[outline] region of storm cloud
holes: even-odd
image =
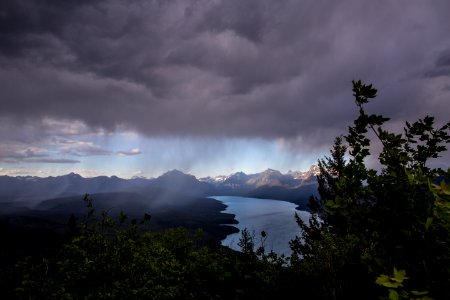
[[[373,112],[382,113],[392,118],[394,123],[400,120],[413,120],[428,113],[444,123],[450,114],[450,4],[447,0],[425,1],[417,0],[381,1],[245,0],[194,0],[74,1],[4,0],[0,8],[0,118],[21,124],[68,121],[85,130],[112,132],[125,128],[149,137],[192,136],[210,138],[248,138],[279,139],[293,145],[300,141],[305,144],[320,146],[329,142],[331,137],[343,132],[356,115],[351,93],[351,81],[357,79],[374,84],[379,90],[379,96],[370,107]],[[78,145],[75,155],[93,154],[108,155],[111,150],[99,148],[92,144]],[[123,150],[122,155],[137,154]]]

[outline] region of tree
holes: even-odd
[[[360,81],[353,81],[353,94],[360,114],[345,136],[336,138],[330,156],[319,160],[320,174],[318,178],[320,199],[313,198],[311,205],[318,210],[308,225],[297,219],[303,231],[302,239],[292,241],[291,246],[297,259],[297,264],[305,270],[312,269],[314,264],[332,277],[316,275],[322,283],[325,297],[332,299],[347,297],[351,294],[385,292],[372,283],[381,274],[390,274],[395,267],[406,271],[409,286],[425,291],[438,298],[450,298],[448,287],[450,275],[449,214],[450,210],[449,194],[450,188],[448,182],[450,172],[427,166],[430,159],[439,157],[450,141],[450,122],[435,129],[434,118],[428,116],[411,124],[406,122],[403,134],[389,132],[383,126],[389,119],[381,115],[367,114],[363,106],[376,96],[377,91],[373,86],[364,84]],[[377,171],[366,166],[365,161],[371,155],[370,150],[374,142],[381,142],[382,150],[378,158],[382,171]],[[411,295],[404,291],[402,295],[393,289],[391,297]]]

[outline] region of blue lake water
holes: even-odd
[[[231,225],[241,230],[247,228],[251,233],[255,235],[255,243],[258,248],[260,241],[260,233],[264,230],[267,234],[267,238],[265,242],[266,253],[272,250],[278,254],[290,255],[289,241],[300,234],[300,229],[295,220],[295,212],[299,215],[303,221],[309,221],[310,212],[295,210],[297,205],[289,202],[277,200],[252,198],[231,196],[214,196],[213,198],[218,200],[228,206],[224,212],[228,213],[235,214],[235,219],[240,223]],[[240,250],[238,243],[242,233],[236,233],[227,236],[222,242],[222,244],[236,250]]]

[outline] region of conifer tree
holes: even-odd
[[[316,268],[315,274],[322,283],[325,297],[335,299],[363,293],[384,293],[383,288],[389,288],[389,298],[396,299],[400,297],[426,297],[430,295],[440,299],[449,298],[450,261],[449,228],[450,196],[449,171],[429,167],[429,161],[444,152],[450,140],[450,122],[440,127],[435,127],[434,118],[429,116],[412,123],[406,122],[403,133],[393,133],[382,127],[389,119],[381,115],[367,114],[363,106],[377,96],[377,90],[371,85],[364,84],[360,81],[353,81],[353,94],[359,114],[345,136],[336,138],[329,157],[319,160],[320,174],[318,178],[320,199],[311,198],[311,206],[318,210],[308,226],[297,218],[303,232],[303,237],[290,242],[294,253],[299,258],[296,262],[305,270]],[[393,289],[392,283],[377,281],[379,288],[373,283],[380,274],[391,274],[394,268],[406,273],[409,279]],[[366,167],[366,160],[371,154],[371,145],[379,142],[383,148],[378,158],[381,171]],[[411,290],[419,290],[424,292],[414,294]]]

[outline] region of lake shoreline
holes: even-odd
[[[267,251],[273,250],[277,253],[289,256],[291,251],[288,242],[300,234],[300,229],[295,219],[295,214],[297,214],[305,221],[309,220],[310,213],[306,211],[298,209],[298,205],[291,202],[274,199],[265,199],[235,196],[211,196],[210,198],[222,202],[227,208],[220,213],[234,214],[237,224],[231,224],[239,232],[227,235],[227,237],[221,241],[221,244],[235,250],[240,250],[238,244],[240,237],[240,231],[246,227],[255,238],[255,246],[258,247],[260,243],[264,243]],[[261,231],[267,232],[267,238],[263,239],[259,235]],[[222,224],[228,227],[230,224]]]

